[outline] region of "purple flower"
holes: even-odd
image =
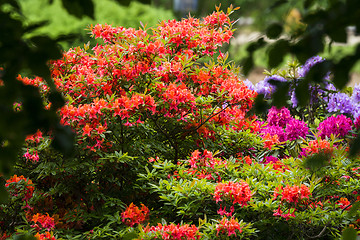
[[[247,79],[242,82],[251,90],[256,91],[255,88],[254,84],[250,81]]]
[[[287,80],[284,78],[280,76],[276,75],[271,75],[273,76],[269,76],[265,77],[263,81],[258,82],[255,86],[255,91],[259,94],[264,94],[265,99],[266,98],[269,98],[276,89],[276,86],[273,85],[269,83],[269,80],[273,80],[282,82],[286,82]]]
[[[267,117],[267,123],[268,121],[269,125],[273,125],[281,127],[287,126],[286,125],[292,118],[291,114],[290,116],[290,112],[287,108],[283,107],[281,109],[277,109],[274,105],[269,111]]]
[[[352,120],[344,115],[340,115],[336,116],[333,116],[329,117],[319,124],[319,125],[317,129],[319,132],[322,139],[326,137],[330,137],[331,135],[332,134],[337,137],[341,138],[345,136],[352,128]]]
[[[260,131],[264,136],[269,133],[271,137],[272,136],[277,135],[280,142],[282,142],[286,141],[286,136],[284,131],[283,128],[275,125],[268,125],[260,129]]]
[[[288,140],[292,141],[301,138],[299,137],[305,138],[308,133],[309,129],[306,123],[303,121],[296,119],[291,119],[289,123],[286,125],[285,132],[287,140]]]
[[[358,84],[356,84],[353,89],[353,92],[351,97],[353,101],[353,102],[358,103],[360,102],[360,85]]]
[[[294,89],[291,93],[291,97],[290,101],[292,102],[292,107],[295,108],[298,106],[298,101],[296,97],[296,96]]]
[[[343,113],[352,114],[354,109],[353,104],[350,98],[347,94],[339,92],[335,93],[333,93],[329,94],[328,99],[327,111],[330,112],[338,112]]]
[[[304,65],[298,68],[298,73],[299,77],[305,77],[306,75],[312,67],[318,63],[320,63],[326,60],[319,56],[314,56],[307,60]]]

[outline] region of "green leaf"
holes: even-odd
[[[316,171],[325,166],[328,164],[331,158],[331,156],[329,153],[321,152],[320,153],[314,154],[306,158],[304,163],[304,167],[309,169],[312,171]]]
[[[279,38],[283,30],[283,28],[282,24],[278,23],[274,23],[270,25],[266,30],[266,36],[271,39],[275,39]]]
[[[332,62],[327,60],[323,61],[323,62],[315,64],[309,71],[306,75],[306,79],[305,81],[311,82],[315,82],[320,83],[327,75],[330,71],[332,66]]]
[[[357,133],[357,135],[355,139],[353,141],[350,146],[349,155],[349,157],[354,157],[359,154],[360,150],[360,133]]]
[[[311,7],[315,2],[314,0],[305,0],[304,4],[304,8],[306,9]]]
[[[36,240],[36,239],[32,234],[28,233],[20,235],[13,236],[15,237],[12,239],[17,240]]]
[[[260,94],[255,98],[253,108],[248,112],[252,112],[255,111],[255,114],[262,114],[267,112],[267,111],[270,107],[268,103],[264,100],[264,94]]]
[[[0,185],[0,204],[3,204],[7,202],[8,200],[8,196],[9,198],[8,194],[7,190],[6,190],[4,185]]]
[[[334,75],[333,80],[334,84],[338,89],[342,89],[346,86],[350,79],[350,73],[349,73],[353,65],[356,63],[357,59],[356,55],[352,56],[348,56],[344,57],[337,63],[336,63],[332,69],[333,75]]]
[[[347,214],[350,218],[351,217],[355,215],[358,211],[358,210],[360,207],[360,202],[355,202],[350,209]]]
[[[273,85],[276,86],[276,90],[272,95],[273,102],[272,100],[273,105],[277,107],[277,108],[281,108],[281,107],[286,105],[288,98],[288,94],[290,86],[290,83],[288,82],[282,82],[270,79],[268,82]]]
[[[50,101],[52,105],[51,106],[52,109],[56,110],[62,107],[63,105],[64,107],[65,101],[62,95],[58,92],[51,92],[49,95],[49,101]]]
[[[348,227],[350,228],[346,228],[343,232],[342,235],[342,239],[345,240],[356,240],[357,236],[357,232],[354,228]]]
[[[341,26],[334,26],[327,31],[327,33],[332,40],[336,42],[345,43],[347,42],[347,33],[345,29]]]
[[[138,237],[138,236],[139,235],[134,232],[129,232],[131,233],[127,233],[123,235],[121,239],[126,240],[130,240],[134,239]]]
[[[82,18],[83,16],[87,16],[93,19],[94,19],[94,4],[92,0],[62,0],[63,7],[65,8],[68,13],[78,18]]]
[[[289,47],[289,43],[288,41],[284,39],[281,39],[277,41],[269,47],[268,57],[268,66],[271,68],[277,67],[279,64],[283,62],[283,60],[284,56],[288,53],[290,49]]]
[[[58,125],[55,130],[54,135],[54,139],[51,145],[57,150],[64,154],[65,156],[69,156],[72,154],[74,147],[74,139],[75,135],[71,128],[67,126]]]
[[[309,86],[307,81],[301,80],[297,86],[296,85],[295,92],[296,97],[299,106],[306,106],[306,105],[309,101],[310,95],[309,90]]]
[[[247,57],[244,59],[243,60],[241,64],[242,66],[242,72],[246,77],[253,68],[254,66],[253,56],[252,58],[252,52],[251,55]]]

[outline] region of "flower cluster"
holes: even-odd
[[[339,138],[343,138],[352,128],[352,124],[353,126],[352,120],[344,115],[339,115],[337,116],[331,116],[326,119],[322,122],[319,125],[317,129],[319,131],[319,135],[323,140],[325,137],[329,137],[328,138],[332,135],[333,135]]]
[[[131,203],[123,213],[121,214],[122,220],[125,224],[131,227],[132,227],[136,224],[139,224],[143,222],[148,218],[149,214],[149,209],[143,204],[141,204],[141,208],[138,207],[132,203]]]
[[[38,213],[34,215],[33,214],[31,221],[35,223],[34,224],[30,226],[34,228],[38,231],[42,228],[47,229],[45,230],[49,231],[55,228],[55,221],[53,217],[50,217],[48,213],[46,215]]]
[[[290,141],[293,141],[300,138],[305,138],[309,131],[309,129],[306,123],[303,121],[296,119],[292,118],[288,123],[285,128],[286,139]]]
[[[17,197],[18,196],[23,196],[22,200],[26,202],[26,206],[24,207],[30,208],[29,204],[28,206],[28,202],[33,196],[34,188],[33,183],[30,179],[26,178],[23,175],[19,176],[15,175],[10,178],[11,179],[6,180],[6,182],[5,186],[10,194],[13,196]]]
[[[248,183],[244,182],[245,181],[235,182],[230,181],[226,183],[218,183],[215,188],[214,195],[214,197],[216,201],[217,202],[225,200],[230,200],[233,204],[237,203],[241,205],[242,206],[246,206],[247,204],[251,199],[252,194],[249,186]]]
[[[277,136],[280,142],[284,142],[288,140],[292,141],[296,140],[300,138],[305,138],[308,133],[309,129],[306,123],[291,116],[290,112],[287,108],[283,107],[280,109],[273,107],[269,111],[267,117],[267,124],[262,127],[260,131],[263,135]]]
[[[334,150],[334,149],[331,144],[327,140],[319,138],[308,142],[306,144],[303,148],[301,155],[306,156],[322,152],[329,154],[331,154]]]
[[[220,234],[218,233],[225,234],[227,233],[228,236],[235,235],[236,237],[236,231],[239,233],[243,232],[242,231],[240,224],[237,219],[232,218],[229,220],[225,217],[223,217],[216,226],[217,234],[218,235]]]
[[[218,158],[214,158],[213,155],[213,153],[205,149],[201,155],[201,152],[199,150],[195,150],[191,155],[190,159],[188,161],[191,167],[194,168],[199,168],[204,167],[213,168],[218,165],[222,165],[222,166],[226,167],[227,163],[227,161]]]
[[[267,121],[269,125],[273,125],[278,126],[282,128],[286,126],[292,118],[292,117],[289,110],[287,108],[283,107],[279,109],[273,106],[269,111],[267,117]]]
[[[311,197],[311,193],[308,187],[303,184],[300,187],[296,185],[292,186],[288,185],[287,186],[283,188],[281,200],[290,203],[297,203],[303,199],[309,198],[310,195]]]
[[[172,223],[168,225],[163,225],[159,222],[157,226],[146,227],[143,232],[149,232],[154,233],[158,235],[160,235],[161,238],[165,240],[181,240],[185,239],[194,240],[199,239],[201,238],[201,234],[199,232],[198,228],[194,225],[187,225],[189,224],[180,225],[178,224],[176,225]]]
[[[38,240],[56,240],[56,239],[53,235],[53,234],[49,232],[47,232],[40,234],[41,233],[37,233],[34,237]]]

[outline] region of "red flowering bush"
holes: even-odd
[[[74,132],[76,143],[72,151],[62,155],[55,151],[49,143],[66,144],[61,137],[53,138],[52,133],[41,130],[27,138],[13,178],[1,180],[10,195],[9,203],[0,205],[0,236],[9,236],[29,232],[39,239],[187,239],[277,239],[286,235],[306,239],[316,236],[327,238],[340,236],[343,230],[350,225],[357,227],[360,217],[357,209],[359,199],[360,165],[358,158],[349,159],[347,151],[351,132],[354,128],[351,121],[346,120],[346,129],[340,126],[331,126],[345,134],[321,136],[331,122],[320,122],[325,118],[323,110],[308,117],[296,109],[274,108],[267,114],[252,115],[250,110],[257,93],[239,78],[238,69],[227,62],[227,54],[219,51],[222,44],[228,43],[233,33],[230,8],[226,13],[219,9],[201,20],[191,17],[178,21],[165,21],[152,28],[135,29],[105,25],[90,26],[92,37],[103,39],[94,47],[86,45],[65,51],[63,57],[50,63],[51,75],[56,86],[67,102],[60,109],[44,79],[19,76],[18,80],[38,88],[43,97],[44,109],[57,109],[61,122]],[[312,166],[320,154],[326,154],[326,162],[321,168]],[[14,105],[14,111],[22,111],[20,102]],[[301,120],[317,118],[310,124]],[[296,126],[302,127],[298,133]],[[133,203],[144,203],[137,206]]]

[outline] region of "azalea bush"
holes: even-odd
[[[44,79],[19,76],[18,80],[37,87],[43,97],[43,108],[57,110],[62,123],[73,131],[76,141],[72,151],[60,154],[51,147],[52,142],[62,140],[53,138],[53,133],[41,129],[35,134],[28,136],[16,168],[16,175],[9,179],[3,179],[3,183],[9,194],[9,201],[0,208],[0,232],[3,239],[17,237],[23,234],[32,234],[38,239],[258,239],[266,238],[276,239],[285,237],[303,239],[314,237],[326,239],[339,237],[345,232],[356,233],[359,227],[360,169],[358,158],[348,156],[348,148],[360,123],[355,103],[350,113],[337,104],[331,105],[335,94],[340,94],[331,84],[331,75],[319,80],[323,85],[308,86],[313,100],[305,104],[297,104],[297,96],[292,87],[320,60],[310,59],[308,65],[299,66],[293,62],[285,72],[271,71],[266,79],[255,86],[239,78],[239,69],[227,61],[227,55],[218,49],[232,37],[232,22],[228,16],[235,10],[230,8],[225,12],[218,10],[201,20],[191,17],[178,21],[164,21],[149,29],[137,29],[100,25],[90,26],[93,38],[102,38],[103,44],[73,48],[64,53],[62,58],[50,63],[52,77],[56,86],[66,100],[66,105],[60,108],[49,93],[49,88]],[[271,98],[282,83],[288,84],[288,100],[283,107],[275,107],[256,115],[251,111],[256,97],[261,96],[272,105]],[[357,101],[357,86],[351,91],[341,94],[350,101]],[[14,111],[22,112],[21,98],[14,106]]]

